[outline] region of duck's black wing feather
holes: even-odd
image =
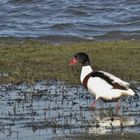
[[[83,82],[83,86],[84,85],[86,89],[87,87],[87,83],[89,78],[91,77],[95,78],[93,77],[98,77],[105,81],[109,84],[113,86],[112,87],[113,89],[117,89],[126,90],[130,88],[130,84],[113,75],[109,73],[102,71],[94,71],[90,73],[84,78]]]

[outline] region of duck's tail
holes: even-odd
[[[136,85],[133,83],[130,84],[130,89],[132,89],[133,90],[135,94],[134,95],[138,97],[139,97],[138,92],[140,92],[140,88],[139,90]]]

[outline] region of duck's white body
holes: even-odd
[[[132,96],[136,93],[131,89],[129,88],[130,84],[113,75],[109,73],[103,71],[99,71],[102,73],[107,76],[111,79],[113,80],[113,82],[118,84],[125,88],[125,90],[123,89],[115,88],[114,90],[113,86],[106,81],[100,77],[96,76],[98,77],[90,77],[87,82],[87,90],[88,90],[90,94],[94,95],[97,101],[100,98],[105,100],[109,100],[110,101],[114,99],[118,99],[122,96],[128,96],[128,95]],[[86,66],[83,66],[81,71],[81,75],[80,78],[82,84],[84,79],[89,73],[93,72],[93,71],[90,65]]]

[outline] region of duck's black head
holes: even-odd
[[[81,63],[83,67],[84,66],[90,65],[90,61],[88,55],[87,54],[83,52],[78,52],[80,53],[76,53],[74,56],[74,58],[73,56],[71,60],[70,61],[70,65],[74,65],[78,63]]]

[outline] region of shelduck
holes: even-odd
[[[89,58],[87,54],[83,52],[78,52],[80,53],[76,53],[71,59],[69,64],[72,65],[74,65],[81,62],[82,66],[81,72],[80,79],[81,82],[88,91],[91,94],[95,96],[95,100],[92,104],[91,106],[94,107],[96,107],[96,102],[98,99],[102,99],[104,101],[110,102],[117,101],[123,96],[133,96],[136,94],[133,89],[130,88],[130,84],[129,83],[122,80],[114,75],[104,71],[94,71],[91,67]]]

